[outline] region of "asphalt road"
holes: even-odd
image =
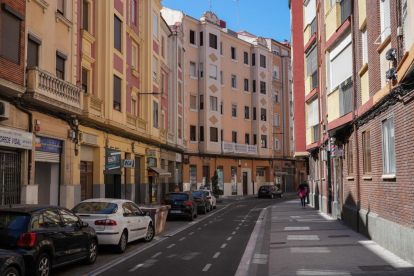
[[[159,237],[159,239],[141,248],[125,254],[122,258],[101,266],[86,275],[175,275],[196,275],[200,273],[214,275],[235,275],[257,220],[262,209],[279,202],[284,199],[264,199],[252,198],[247,200],[233,202],[208,215],[200,215],[198,220],[191,223],[183,223],[183,227],[168,235]]]

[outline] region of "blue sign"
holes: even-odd
[[[122,174],[121,167],[121,151],[113,149],[110,149],[106,148],[105,153],[105,167],[104,174]]]
[[[57,153],[61,154],[62,152],[62,147],[63,143],[61,140],[57,140],[48,138],[40,137],[36,137],[35,140],[35,150],[38,151],[49,152],[53,153]]]

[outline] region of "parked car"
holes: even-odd
[[[194,198],[194,200],[197,204],[197,209],[203,214],[205,214],[211,210],[210,208],[211,208],[210,202],[203,190],[195,190],[191,191],[191,193]]]
[[[191,222],[196,218],[198,214],[197,209],[197,205],[191,193],[189,192],[175,192],[166,194],[164,199],[162,202],[163,205],[171,205],[171,209],[170,209],[168,214],[168,218],[177,217],[182,217],[189,218]]]
[[[282,191],[275,186],[273,185],[264,185],[259,188],[258,195],[259,198],[263,197],[267,197],[274,198],[275,196],[279,196],[281,199],[283,196],[283,191]]]
[[[214,209],[216,209],[216,198],[212,193],[212,192],[208,190],[204,190],[204,194],[205,193],[207,198],[210,202],[210,211]]]
[[[51,269],[78,261],[83,260],[87,264],[91,264],[95,262],[98,251],[98,239],[94,229],[90,227],[66,208],[55,206],[27,205],[12,205],[9,207],[0,207],[0,248],[15,251],[23,256],[26,270],[30,274],[46,276],[50,275]]]
[[[126,249],[128,243],[140,239],[144,239],[144,241],[149,242],[154,238],[155,232],[154,226],[151,218],[148,213],[144,213],[135,203],[129,200],[101,198],[96,198],[83,201],[71,209],[83,220],[91,225],[96,231],[100,245],[115,245],[117,253],[123,253]]]
[[[0,248],[0,276],[20,276],[25,274],[25,267],[23,257],[19,254],[15,252],[7,250],[1,250]]]

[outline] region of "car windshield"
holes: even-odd
[[[117,204],[106,202],[84,202],[80,203],[71,210],[75,213],[79,213],[98,214],[112,214],[117,212]]]
[[[11,212],[0,212],[0,230],[21,231],[26,231],[28,227],[28,224],[30,219],[30,215],[28,214],[17,213]]]
[[[192,192],[192,194],[194,197],[198,197],[199,198],[203,197],[202,192]]]
[[[271,187],[267,186],[262,186],[261,185],[260,190],[267,190]]]
[[[187,201],[189,198],[190,197],[186,194],[167,194],[165,198],[165,200],[182,201]]]
[[[209,196],[210,194],[208,191],[206,192],[204,192],[206,196]]]

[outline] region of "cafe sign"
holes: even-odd
[[[33,138],[33,134],[27,132],[16,130],[0,127],[0,146],[18,148],[31,150],[32,148]]]

